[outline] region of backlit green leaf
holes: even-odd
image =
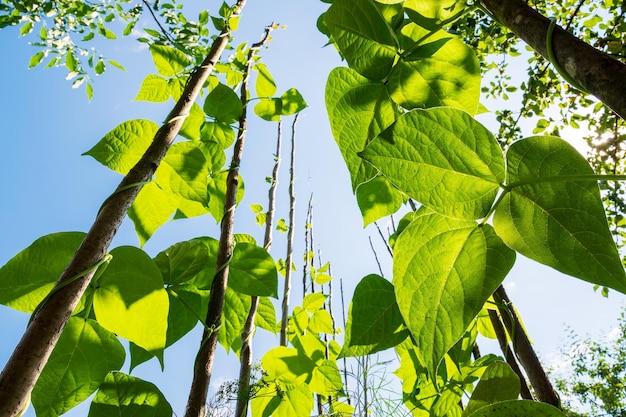
[[[490,405],[479,409],[472,413],[467,417],[565,417],[566,415],[555,407],[546,403],[529,400],[510,400]]]
[[[190,111],[188,116],[186,117],[179,133],[183,137],[193,140],[200,138],[201,134],[201,128],[205,121],[205,117],[204,113],[202,109],[197,103],[193,103]]]
[[[483,407],[498,402],[517,399],[520,393],[520,379],[507,363],[500,361],[496,361],[488,366],[481,377],[462,415],[466,416]]]
[[[223,149],[230,147],[234,143],[235,137],[235,132],[231,126],[222,122],[205,122],[202,126],[200,139],[205,142],[215,142]]]
[[[308,312],[313,313],[317,311],[322,308],[328,296],[320,292],[314,292],[316,293],[307,294],[304,298],[302,302],[302,308]]]
[[[222,314],[222,322],[218,337],[219,343],[229,352],[231,348],[236,351],[240,351],[242,331],[250,308],[250,296],[239,293],[228,287],[224,299],[224,306]]]
[[[224,215],[227,186],[228,171],[221,171],[207,178],[207,191],[209,195],[209,202],[208,207],[210,213],[218,224],[221,221]],[[237,185],[236,202],[237,206],[244,196],[244,184],[243,179],[240,174]]]
[[[372,274],[363,278],[356,287],[348,312],[348,318],[345,331],[344,345],[340,357],[362,356],[384,350],[397,345],[409,336],[397,303],[393,285],[382,277]]]
[[[404,6],[405,10],[412,21],[423,27],[431,29],[439,28],[446,20],[458,15],[467,7],[465,0],[404,0]]]
[[[135,231],[139,240],[140,246],[143,246],[147,241],[156,231],[160,227],[164,224],[171,218],[177,207],[178,197],[173,194],[162,189],[153,181],[144,185],[129,210],[128,214],[134,225]]]
[[[248,243],[239,243],[234,247],[233,256],[230,262],[230,273],[228,285],[234,290],[242,294],[261,296],[277,297],[277,273],[274,261],[265,249],[256,245]]]
[[[403,202],[403,198],[402,193],[392,186],[386,178],[382,176],[377,176],[371,180],[360,184],[356,190],[356,197],[363,219],[364,227],[382,218],[395,213],[399,210]]]
[[[193,278],[201,271],[208,266],[210,258],[209,249],[201,240],[190,240],[176,243],[158,254],[154,259],[155,264],[159,269],[162,275],[164,283],[169,285],[180,284]]]
[[[281,402],[272,414],[272,417],[284,417],[305,416],[309,416],[313,408],[313,396],[309,385],[300,383],[283,383],[284,396],[281,398]]]
[[[409,54],[403,56],[394,67],[388,82],[389,94],[394,101],[407,109],[443,106],[450,106],[464,110],[472,114],[476,113],[479,103],[481,74],[479,62],[472,49],[458,37],[442,30],[431,34],[412,48]],[[404,27],[403,32],[414,40],[423,39],[426,32],[412,24]]]
[[[253,68],[257,71],[257,76],[255,86],[256,93],[258,97],[272,97],[276,92],[276,85],[274,80],[266,65],[262,63],[260,63],[253,66]]]
[[[163,395],[154,384],[120,372],[113,372],[108,374],[92,402],[89,412],[88,417],[172,417],[172,408]]]
[[[326,396],[331,396],[335,397],[339,394],[343,392],[343,384],[341,374],[335,361],[325,360],[313,370],[312,378],[309,385],[312,391],[318,394]]]
[[[198,203],[208,208],[209,195],[207,191],[208,181],[207,177],[215,169],[221,169],[225,159],[223,151],[216,145],[199,141],[178,142],[172,145],[156,172],[156,182],[163,189],[171,192],[186,200]]]
[[[23,312],[31,313],[50,291],[74,255],[86,234],[82,232],[62,232],[42,236],[12,258],[0,269],[0,303]]]
[[[393,31],[388,25],[380,14],[373,0],[335,0],[325,15],[325,22],[338,48],[350,66],[360,74],[372,80],[382,80],[388,75],[394,62],[398,45]]]
[[[308,327],[311,332],[316,333],[322,333],[333,334],[334,330],[332,318],[328,310],[321,309],[314,312],[310,318]]]
[[[160,272],[152,259],[144,252],[138,248],[127,246],[123,246],[111,250],[112,260],[95,285],[94,304],[94,309],[98,322],[108,330],[135,343],[162,360],[162,352],[165,346],[166,339],[167,319],[169,307],[168,296],[163,287],[163,280]]]
[[[32,68],[40,64],[42,61],[44,57],[44,54],[41,50],[33,55],[29,61],[28,68]]]
[[[444,215],[461,219],[479,219],[487,214],[504,179],[504,159],[497,141],[489,131],[465,112],[450,108],[436,108],[425,110],[416,110],[406,113],[368,145],[360,156],[375,166],[396,187],[426,206]]]
[[[563,176],[590,175],[593,171],[585,159],[569,144],[560,138],[547,136],[528,138],[514,143],[507,152],[508,187],[511,191],[505,195],[495,213],[493,222],[497,233],[507,245],[527,257],[567,274],[595,284],[612,288],[626,294],[626,275],[609,229],[597,184],[593,181],[563,181]]]
[[[225,85],[220,83],[210,92],[206,98],[203,108],[205,113],[217,121],[229,124],[238,121],[239,117],[241,116],[243,107],[240,99],[234,91]]]
[[[267,297],[259,297],[259,302],[256,316],[255,321],[256,326],[271,332],[275,334],[277,330],[276,313],[274,305],[271,300]]]
[[[170,96],[168,85],[168,81],[164,78],[155,74],[149,74],[144,79],[135,100],[153,102],[165,102],[169,100]]]
[[[291,88],[283,93],[280,97],[281,103],[281,115],[292,115],[297,113],[301,111],[308,106],[306,102],[298,90],[294,88]]]
[[[268,350],[260,361],[263,368],[267,373],[270,378],[279,380],[285,382],[296,382],[307,383],[312,376],[313,371],[316,365],[311,359],[301,356],[296,348],[281,346]]]
[[[99,162],[109,168],[121,174],[125,175],[139,160],[152,141],[159,127],[156,123],[148,120],[136,119],[124,122],[117,126],[103,137],[93,148],[83,154],[91,156]]]
[[[32,392],[32,402],[38,416],[49,417],[55,417],[61,415],[86,399],[97,390],[109,372],[113,370],[119,370],[124,363],[125,355],[124,348],[114,334],[106,330],[95,321],[81,318],[71,317],[68,321],[59,339]]]
[[[326,104],[333,136],[338,145],[350,174],[353,191],[360,184],[375,177],[376,171],[357,155],[367,144],[383,130],[393,123],[396,118],[397,112],[396,107],[391,100],[383,83],[368,80],[349,68],[340,67],[332,70],[328,78],[325,95]]]
[[[280,98],[269,98],[267,99],[263,99],[256,103],[254,107],[254,111],[256,115],[263,119],[267,121],[280,121],[280,117],[282,112],[282,102]]]
[[[454,220],[422,209],[423,214],[415,219],[399,236],[394,249],[393,281],[398,305],[405,322],[417,342],[421,360],[433,378],[443,356],[462,336],[470,323],[480,311],[485,302],[502,281],[515,262],[515,253],[505,246],[489,225],[481,226],[471,221]]]
[[[173,76],[182,71],[191,64],[190,59],[182,52],[176,49],[167,46],[154,44],[150,46],[150,51],[157,70],[161,75],[169,77]]]

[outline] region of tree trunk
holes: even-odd
[[[552,37],[553,52],[556,59],[560,65],[577,83],[604,103],[624,119],[626,119],[626,65],[614,59],[557,26]],[[480,0],[480,4],[487,10],[502,24],[512,31],[546,59],[548,59],[546,36],[550,20],[537,12],[521,0]]]

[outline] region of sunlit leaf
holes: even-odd
[[[38,416],[51,417],[59,416],[85,400],[96,391],[110,371],[119,370],[124,363],[125,355],[124,348],[115,335],[106,330],[95,321],[81,318],[71,317],[68,321],[32,392],[32,402]]]
[[[210,259],[209,249],[206,244],[199,240],[191,240],[176,243],[158,254],[154,259],[155,264],[159,269],[162,275],[164,283],[169,285],[180,284],[193,278],[201,271],[208,266]]]
[[[325,15],[325,23],[341,53],[346,59],[350,67],[362,75],[372,80],[382,80],[388,75],[394,62],[398,46],[396,38],[393,31],[387,24],[372,0],[335,0]]]
[[[393,123],[396,118],[397,112],[396,107],[392,102],[387,93],[386,87],[383,83],[368,80],[349,68],[338,67],[332,70],[328,78],[325,95],[326,104],[333,136],[338,145],[350,174],[353,191],[360,184],[376,177],[376,171],[357,155],[367,144],[383,130]]]
[[[360,184],[356,190],[356,197],[363,219],[364,227],[382,218],[395,213],[399,210],[403,202],[403,197],[402,193],[392,186],[386,178],[382,176],[377,176],[371,180]]]
[[[434,29],[439,28],[446,20],[460,15],[466,7],[466,0],[404,0],[404,7],[410,19],[414,22],[425,28]]]
[[[253,66],[253,68],[257,71],[257,76],[255,86],[256,93],[258,97],[272,97],[276,92],[276,85],[274,80],[266,65],[262,63],[260,63]]]
[[[89,412],[88,417],[170,417],[172,413],[172,408],[163,395],[154,384],[120,372],[111,372],[106,378],[92,402]]]
[[[169,307],[168,296],[163,287],[163,280],[160,272],[152,259],[144,252],[138,248],[127,246],[123,246],[111,250],[112,260],[102,275],[96,283],[93,304],[97,320],[106,329],[133,342],[161,359],[166,340],[167,318]]]
[[[511,191],[506,194],[497,208],[493,220],[496,231],[507,245],[529,258],[554,268],[559,271],[592,283],[626,292],[626,275],[608,226],[596,181],[562,181],[563,177],[593,174],[593,170],[582,156],[569,144],[560,138],[547,136],[528,138],[514,143],[507,152],[508,187]]]
[[[164,224],[171,218],[177,207],[177,202],[178,198],[172,193],[162,190],[154,181],[144,185],[131,206],[128,213],[129,217],[133,222],[135,230],[139,240],[140,246],[143,246],[147,241],[156,231],[160,227]]]
[[[197,103],[193,103],[190,111],[188,116],[186,117],[179,133],[183,137],[193,140],[200,138],[201,134],[201,128],[205,121],[205,117],[204,113],[202,109]]]
[[[50,291],[74,255],[86,234],[82,232],[62,232],[42,236],[12,258],[0,269],[0,303],[20,311],[31,313]]]
[[[256,103],[254,107],[254,111],[256,115],[263,119],[267,121],[280,121],[282,112],[282,100],[279,98],[270,98],[266,99],[263,99]]]
[[[520,393],[520,379],[507,363],[500,361],[496,361],[488,366],[475,388],[463,414],[465,416],[470,415],[475,411],[485,406],[498,402],[517,399]]]
[[[465,112],[450,108],[436,108],[425,110],[416,110],[406,113],[370,143],[360,155],[382,172],[393,185],[426,206],[447,216],[462,219],[478,219],[484,217],[492,206],[501,184],[504,180],[504,157],[496,140],[488,130]]]
[[[191,64],[190,59],[182,52],[176,49],[162,45],[152,44],[150,47],[150,51],[157,70],[162,75],[168,77],[173,76],[182,71]]]
[[[294,88],[291,88],[283,93],[280,97],[281,103],[281,115],[290,115],[295,114],[301,111],[308,106],[306,102],[298,90]]]
[[[325,360],[313,370],[312,378],[309,385],[312,391],[318,394],[326,396],[331,396],[335,397],[339,394],[343,392],[343,386],[342,377],[335,361]]]
[[[168,81],[164,78],[155,74],[149,74],[144,79],[135,100],[153,102],[164,102],[168,101],[170,97],[168,85]]]
[[[243,107],[240,99],[232,89],[223,84],[217,84],[207,96],[203,107],[204,111],[208,116],[213,118],[217,121],[229,124],[237,121],[241,115]]]
[[[384,350],[397,345],[409,336],[397,303],[393,285],[382,277],[372,274],[363,278],[356,287],[348,312],[348,318],[345,330],[344,344],[340,356],[345,357],[366,355]]]
[[[479,225],[471,221],[455,220],[422,210],[423,215],[416,218],[399,236],[394,249],[393,282],[397,302],[405,322],[419,346],[419,354],[431,377],[435,376],[438,365],[445,354],[462,336],[470,323],[480,311],[485,302],[502,281],[514,264],[515,253],[504,244],[489,225]]]
[[[230,262],[230,272],[228,285],[234,290],[242,294],[258,296],[266,296],[277,297],[277,273],[274,261],[265,249],[259,246],[248,243],[238,243],[234,249],[232,258]]]
[[[152,141],[159,127],[156,123],[148,120],[136,119],[124,122],[117,126],[103,137],[93,148],[83,154],[91,156],[99,162],[109,168],[121,174],[125,175],[139,160]]]
[[[468,417],[565,417],[566,415],[555,407],[546,403],[530,400],[511,400],[500,402],[483,407],[470,414]]]

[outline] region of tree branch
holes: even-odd
[[[614,59],[557,26],[553,34],[553,46],[555,58],[572,79],[604,103],[624,119],[626,118],[626,65]],[[480,4],[486,9],[499,21],[522,39],[544,58],[548,58],[546,42],[546,36],[550,21],[520,0],[480,0]]]

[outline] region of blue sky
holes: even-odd
[[[160,122],[169,111],[171,104],[142,103],[133,101],[144,75],[155,72],[148,51],[135,42],[110,42],[102,44],[102,52],[126,66],[126,73],[111,67],[103,76],[96,77],[94,100],[89,104],[82,88],[74,91],[64,79],[65,69],[26,69],[29,58],[36,50],[18,37],[18,30],[9,28],[0,32],[0,44],[5,56],[0,75],[4,79],[1,120],[3,150],[0,154],[0,183],[4,192],[3,202],[0,206],[0,266],[43,234],[63,231],[87,231],[101,203],[122,178],[82,154],[117,124],[129,119],[144,118]],[[298,200],[296,262],[301,269],[304,216],[309,195],[314,193],[314,222],[315,244],[325,262],[330,260],[335,279],[343,278],[347,301],[360,277],[379,272],[367,238],[371,235],[389,279],[390,261],[373,226],[364,230],[345,166],[330,133],[323,102],[325,79],[331,68],[342,64],[332,47],[323,48],[326,39],[316,31],[315,21],[326,5],[317,1],[264,0],[247,2],[236,41],[258,41],[266,24],[276,22],[288,28],[274,31],[269,49],[262,52],[263,59],[276,79],[279,92],[295,86],[309,103],[298,124],[297,196]],[[580,334],[601,335],[609,331],[626,299],[612,290],[608,300],[593,292],[591,285],[565,276],[518,256],[517,265],[504,283],[543,359],[551,362],[564,335],[563,324],[568,323]],[[277,124],[256,120],[250,124],[242,171],[246,187],[246,196],[237,213],[237,232],[253,234],[260,242],[263,236],[248,206],[254,203],[266,205],[267,185],[264,178],[270,175]],[[192,362],[200,337],[197,331],[165,352],[166,371],[163,375],[155,361],[138,367],[136,374],[158,384],[179,416],[183,413],[190,381]],[[219,236],[214,220],[208,218],[171,222],[158,231],[143,248],[152,256],[176,242],[202,235]],[[5,363],[25,327],[28,316],[0,306],[0,367]],[[235,355],[227,356],[220,347],[213,383],[235,377],[237,367]],[[284,152],[278,217],[287,218],[287,156]],[[130,221],[125,221],[112,246],[138,244]],[[256,345],[257,359],[264,348],[278,344],[278,338],[266,336]],[[276,243],[272,251],[275,258],[284,258],[284,243]],[[294,287],[296,302],[301,296],[300,269]],[[68,416],[86,415],[87,407],[82,406]],[[286,140],[290,131],[289,118],[283,129]]]

